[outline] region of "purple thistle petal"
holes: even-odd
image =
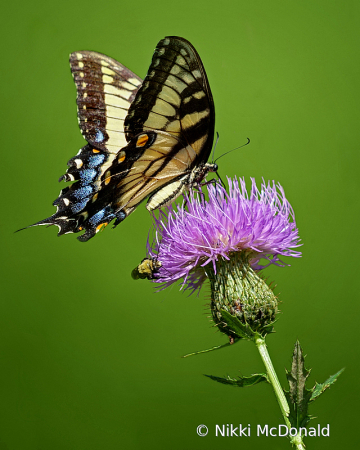
[[[232,252],[246,251],[251,252],[251,264],[254,269],[262,269],[272,264],[284,266],[278,255],[297,257],[302,253],[293,249],[301,245],[293,209],[286,198],[282,186],[273,181],[266,184],[263,180],[259,191],[253,178],[249,197],[244,179],[228,178],[229,194],[220,183],[207,185],[209,200],[205,200],[203,194],[192,192],[185,196],[188,211],[183,205],[177,206],[172,205],[167,208],[167,213],[161,211],[158,219],[154,217],[155,242],[148,244],[149,255],[159,260],[162,264],[154,281],[164,283],[164,288],[182,278],[184,287],[193,291],[200,288],[206,277],[206,266],[211,263],[216,273],[216,261],[220,258],[229,259]],[[262,266],[258,264],[261,258],[268,260],[268,264]]]

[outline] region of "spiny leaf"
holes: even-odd
[[[245,387],[252,386],[261,382],[268,382],[267,374],[263,373],[259,373],[261,374],[252,374],[251,376],[247,377],[243,377],[239,376],[236,378],[232,378],[228,376],[225,378],[218,377],[210,375],[205,375],[213,380],[223,384],[226,384],[231,385],[237,387]]]
[[[335,374],[331,376],[322,384],[316,383],[312,390],[312,394],[310,400],[311,401],[313,401],[318,397],[328,388],[333,384],[334,384],[337,379],[340,375],[345,369],[343,368]]]
[[[241,323],[240,320],[233,316],[225,310],[221,310],[221,314],[229,329],[230,330],[234,333],[235,333],[237,337],[252,340],[254,339],[255,333],[247,323],[245,324]]]
[[[234,345],[235,343],[239,342],[239,338],[235,338],[233,342],[228,342],[224,344],[217,346],[213,347],[209,349],[202,350],[190,353],[183,356],[181,357],[185,358],[191,356],[197,355],[220,349],[226,347],[230,345]]]
[[[295,344],[293,355],[291,370],[290,372],[286,370],[286,374],[289,384],[290,390],[285,392],[290,408],[290,414],[289,419],[292,425],[298,429],[300,427],[304,427],[310,419],[307,412],[312,390],[307,390],[305,384],[311,370],[307,370],[304,365],[304,360],[302,350],[298,340]]]

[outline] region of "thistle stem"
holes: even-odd
[[[257,333],[256,334],[254,340],[264,364],[266,369],[269,381],[272,386],[274,390],[275,395],[279,404],[281,412],[283,416],[285,423],[290,431],[291,424],[288,418],[290,411],[284,392],[281,386],[269,355],[265,341],[266,340]],[[290,438],[291,443],[295,445],[296,449],[301,450],[305,449],[302,439],[301,434],[297,434],[296,436]]]

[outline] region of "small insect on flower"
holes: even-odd
[[[132,278],[136,280],[139,279],[143,279],[147,278],[149,280],[153,280],[155,275],[158,271],[161,266],[162,266],[161,262],[156,259],[158,258],[144,258],[140,264],[135,268],[133,270],[131,274]]]
[[[301,253],[294,249],[301,245],[293,210],[280,184],[262,182],[260,191],[253,178],[249,195],[244,179],[228,179],[228,191],[219,183],[207,185],[208,200],[200,193],[192,192],[186,196],[187,211],[183,205],[177,206],[172,205],[164,212],[160,212],[159,218],[154,218],[154,233],[149,233],[157,237],[153,244],[148,242],[148,254],[151,261],[156,260],[162,261],[152,282],[163,283],[163,288],[170,285],[178,280],[182,280],[182,286],[194,292],[200,288],[206,279],[210,280],[212,300],[211,307],[214,320],[221,329],[223,321],[221,310],[225,310],[248,324],[255,330],[273,322],[277,309],[277,300],[272,290],[257,272],[271,264],[284,266],[279,256],[301,257]],[[259,263],[261,259],[268,261],[264,266]]]

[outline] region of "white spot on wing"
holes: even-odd
[[[104,84],[104,91],[106,94],[110,94],[120,96],[126,99],[129,99],[132,94],[132,92],[122,89],[120,89],[115,86],[106,84],[105,86]]]
[[[180,73],[181,72],[181,68],[176,64],[171,68],[170,74],[171,72],[174,75],[176,75]]]
[[[196,111],[192,113],[188,114],[181,119],[182,126],[185,130],[186,129],[192,126],[197,123],[203,118],[207,117],[209,114],[209,110],[207,109],[199,112]]]
[[[111,146],[117,147],[117,149],[119,149],[125,146],[126,146],[127,142],[125,136],[126,135],[122,132],[107,130],[107,133],[109,137],[108,141],[106,142],[106,146],[110,145]]]
[[[200,99],[206,96],[205,92],[201,90],[202,91],[197,91],[197,92],[193,94],[193,97],[197,98],[195,99]]]
[[[181,78],[189,85],[195,81],[196,81],[194,77],[190,74],[188,72],[184,72],[181,74]]]
[[[183,66],[187,65],[186,61],[183,57],[179,55],[176,60],[176,63],[181,66]]]
[[[178,107],[180,107],[181,103],[181,98],[178,93],[169,87],[165,85],[162,88],[161,92],[159,94],[159,98],[160,98]]]
[[[183,90],[187,88],[187,85],[179,79],[173,76],[174,75],[168,75],[170,76],[166,79],[164,84],[169,86],[171,87],[181,94],[183,91]]]
[[[119,108],[113,106],[107,105],[106,108],[106,113],[107,119],[109,122],[109,118],[124,120],[127,114],[127,112],[125,109]]]
[[[121,84],[121,88],[122,87],[128,90],[133,91],[134,91],[134,86],[131,84],[125,81],[124,80]]]
[[[114,79],[113,78],[112,76],[107,75],[103,75],[102,80],[104,84],[108,83],[112,83]]]
[[[104,99],[106,105],[109,105],[114,107],[123,108],[127,110],[129,108],[130,104],[128,101],[120,97],[114,95],[106,94]]]
[[[133,78],[129,78],[128,81],[134,85],[137,86],[141,85],[141,81],[137,80],[139,79]]]
[[[156,114],[152,112],[151,111],[147,119],[143,125],[152,129],[161,129],[165,128],[166,124],[168,123],[168,119],[165,117],[161,115]]]
[[[124,120],[120,120],[116,118],[113,118],[107,117],[106,130],[107,131],[124,131]]]
[[[80,159],[75,159],[74,162],[76,166],[78,169],[82,167],[83,163],[84,162]]]
[[[112,70],[107,67],[104,67],[104,66],[103,62],[102,65],[101,69],[102,73],[106,75],[110,75],[113,76],[117,74]],[[106,64],[108,65],[107,62]]]
[[[181,132],[180,120],[171,120],[166,126],[166,131],[172,133],[176,133],[180,134]]]
[[[162,115],[168,116],[172,116],[172,117],[176,115],[176,111],[174,107],[165,101],[159,98],[156,101],[155,105],[152,107],[152,111]]]

